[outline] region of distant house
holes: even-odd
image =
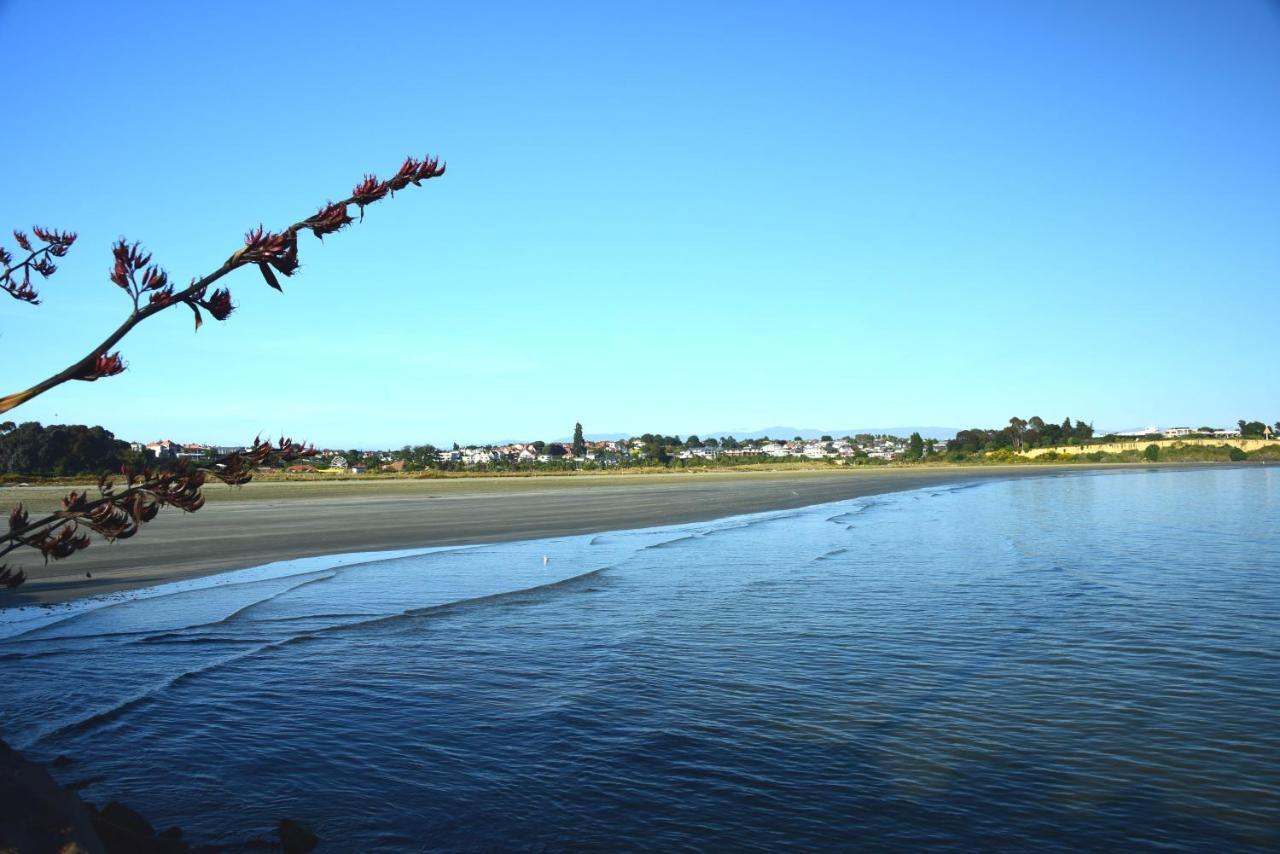
[[[362,465],[354,465],[349,467],[348,471],[353,474],[363,474],[367,472],[367,467]]]
[[[171,459],[176,457],[181,447],[170,440],[162,440],[146,444],[145,448],[147,453],[153,456],[157,459]]]

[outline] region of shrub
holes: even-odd
[[[1158,445],[1154,444],[1150,444],[1144,449],[1143,456],[1144,459],[1149,462],[1154,462],[1158,460],[1160,455],[1160,449]]]
[[[1229,452],[1229,460],[1238,462],[1248,459],[1248,455],[1240,448],[1232,446]]]

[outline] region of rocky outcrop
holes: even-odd
[[[74,793],[57,784],[43,767],[26,759],[0,740],[0,852],[60,852],[64,854],[107,854],[107,850],[95,832],[90,810]]]
[[[159,832],[139,813],[118,801],[110,801],[100,810],[79,798],[75,791],[102,779],[90,778],[64,786],[57,783],[42,765],[29,761],[0,740],[0,854],[157,854],[210,854],[221,851],[281,850],[289,854],[309,854],[321,840],[307,827],[286,817],[277,826],[278,842],[262,839],[252,839],[227,846],[190,846],[178,827]],[[61,755],[50,763],[60,769],[74,763]]]

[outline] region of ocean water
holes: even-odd
[[[62,780],[102,778],[83,789],[87,800],[123,799],[161,827],[180,824],[194,842],[229,843],[267,833],[281,815],[309,823],[331,851],[547,849],[1075,849],[1275,850],[1280,844],[1280,468],[1075,474],[929,489],[708,523],[531,542],[294,562],[158,590],[149,596],[55,612],[0,612],[0,735],[38,758],[75,757]]]

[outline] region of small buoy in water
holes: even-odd
[[[85,575],[86,578],[92,578],[92,576],[90,572],[86,572]]]
[[[549,556],[545,555],[543,557],[543,561],[544,565],[548,564],[550,560]]]

